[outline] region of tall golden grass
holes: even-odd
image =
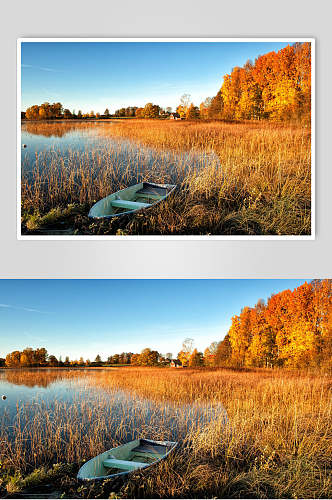
[[[174,438],[174,428],[179,432],[180,446],[174,455],[145,474],[136,473],[116,494],[124,498],[231,498],[330,498],[332,493],[331,474],[331,399],[332,377],[324,374],[273,370],[176,370],[169,368],[121,368],[116,370],[100,371],[85,375],[72,404],[56,400],[50,407],[41,402],[37,412],[30,403],[18,407],[13,433],[9,432],[4,416],[1,425],[1,462],[25,474],[35,467],[49,466],[56,461],[79,463],[131,437],[142,436],[158,439]],[[101,485],[92,490],[83,488],[75,495],[93,497],[100,495]],[[205,420],[196,419],[197,413],[190,411],[191,404],[193,408],[202,408],[213,417]],[[227,411],[227,421],[223,411],[214,413],[210,410],[219,406]],[[71,481],[71,488],[76,487],[75,482]]]
[[[311,234],[311,159],[310,130],[303,125],[281,124],[261,122],[253,123],[196,122],[145,120],[120,120],[115,123],[91,124],[84,123],[84,130],[90,125],[106,141],[91,151],[69,153],[68,158],[64,159],[61,153],[53,152],[51,158],[41,152],[37,155],[32,178],[23,171],[22,184],[22,200],[23,214],[31,214],[37,211],[42,216],[52,209],[64,208],[69,204],[79,204],[85,207],[85,213],[95,201],[131,183],[146,180],[157,182],[176,182],[180,190],[165,203],[126,219],[96,223],[82,217],[76,225],[79,232],[113,234],[120,230],[121,234],[211,234],[290,235]],[[190,152],[201,156],[201,160],[194,164],[185,160]],[[59,127],[59,124],[42,124],[33,124],[47,135],[45,127]],[[146,149],[147,145],[155,151],[152,161]]]

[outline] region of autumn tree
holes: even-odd
[[[59,118],[62,116],[63,112],[63,107],[61,103],[59,102],[57,103],[53,103],[51,106],[52,119],[53,118]]]
[[[50,119],[52,116],[51,105],[47,102],[45,103],[43,103],[39,108],[39,119]]]
[[[139,361],[140,355],[138,354],[133,354],[131,358],[131,364],[134,366],[138,366],[140,364]]]
[[[158,364],[159,353],[156,351],[149,348],[144,348],[139,356],[138,362],[140,366],[154,366]]]
[[[299,104],[298,115],[302,118],[306,119],[307,121],[310,120],[311,110],[311,44],[307,42],[302,44],[300,43],[294,43],[295,56],[296,76],[295,76],[299,91]]]
[[[285,290],[277,294],[271,296],[268,301],[266,312],[266,319],[268,323],[272,328],[275,333],[275,343],[276,355],[279,365],[283,365],[288,355],[287,353],[289,341],[288,332],[292,320],[290,310],[291,310],[290,305],[292,298],[292,292],[289,290]]]
[[[250,312],[251,318],[250,328],[251,330],[251,338],[246,355],[245,364],[248,366],[267,367],[271,367],[275,365],[276,358],[275,335],[274,331],[266,320],[266,314],[265,316],[266,308],[264,303],[261,299]]]
[[[54,355],[50,355],[48,359],[48,363],[51,367],[55,367],[58,366],[58,360]]]
[[[237,107],[241,96],[241,68],[237,67],[232,70],[232,72],[229,76],[227,73],[224,77],[224,82],[221,90],[221,94],[223,103],[223,117],[227,119],[234,119],[236,114]]]
[[[20,365],[25,366],[33,366],[35,363],[36,362],[35,357],[35,351],[30,347],[26,347],[21,354],[20,359]]]
[[[218,342],[212,342],[209,347],[206,348],[204,352],[204,365],[207,366],[213,366],[215,365],[215,361],[218,348]]]
[[[232,349],[232,359],[233,363],[237,366],[244,366],[245,364],[246,354],[251,338],[250,319],[251,321],[251,311],[249,307],[244,307],[239,316],[234,316],[232,319],[232,324],[228,333],[230,342]]]
[[[194,340],[191,338],[186,338],[183,342],[181,351],[178,354],[178,358],[181,362],[183,366],[187,366],[189,362],[189,359],[193,351],[194,347]]]
[[[37,348],[35,351],[34,355],[36,364],[40,365],[38,366],[42,366],[46,365],[47,361],[47,350],[44,348]]]
[[[223,118],[223,110],[224,106],[223,103],[223,99],[221,91],[219,90],[217,94],[211,99],[210,104],[207,109],[207,118],[214,119],[219,119]],[[208,104],[205,100],[206,105]]]
[[[144,108],[138,107],[136,110],[135,114],[136,118],[144,118]]]
[[[151,103],[147,103],[144,108],[144,118],[157,118],[159,115],[160,107]]]
[[[119,354],[114,354],[113,357],[113,363],[115,364],[119,364]]]
[[[218,343],[216,352],[215,357],[214,364],[217,366],[224,366],[229,364],[231,360],[232,354],[232,349],[228,333],[223,340]]]
[[[196,348],[192,351],[192,352],[189,357],[188,364],[189,367],[198,367],[203,365],[203,355],[200,351],[199,353]]]
[[[200,109],[199,107],[200,113],[200,118],[203,119],[208,119],[209,117],[209,110],[211,105],[212,99],[211,97],[207,97],[200,105]]]
[[[192,104],[194,103],[191,103],[186,112],[186,119],[190,120],[199,119],[200,115],[199,110],[200,109]]]
[[[176,113],[181,117],[179,118],[185,118],[186,116],[186,111],[188,110],[181,105],[178,105],[176,109]]]
[[[191,97],[190,94],[186,94],[186,93],[182,95],[180,99],[180,104],[177,106],[176,111],[179,114],[181,118],[186,118],[187,112],[190,106],[191,101]]]
[[[6,358],[5,359],[5,363],[7,367],[16,367],[20,366],[20,360],[21,352],[19,351],[14,351],[11,353],[7,354]]]
[[[39,115],[39,106],[37,105],[35,105],[28,108],[27,107],[26,114],[26,119],[31,120],[36,120],[40,118]]]

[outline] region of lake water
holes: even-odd
[[[149,170],[164,169],[166,164],[170,173],[173,167],[181,171],[182,175],[190,169],[196,170],[211,163],[219,165],[219,158],[212,152],[208,153],[197,151],[162,151],[139,144],[132,140],[111,136],[111,128],[117,126],[116,122],[99,122],[83,123],[79,122],[41,122],[22,122],[22,131],[21,135],[22,151],[21,159],[23,175],[27,175],[37,169],[41,170],[50,165],[56,169],[60,159],[69,168],[75,169],[79,168],[80,163],[95,165],[94,159],[97,154],[100,168],[107,164],[111,163],[122,172],[126,170],[132,172],[131,181],[135,180],[140,181],[142,176],[146,175]]]
[[[154,398],[142,397],[137,391],[125,389],[117,382],[117,369],[97,370],[46,369],[42,370],[0,370],[0,395],[7,395],[6,400],[0,400],[0,441],[8,447],[10,442],[15,442],[15,447],[28,454],[42,443],[58,443],[54,459],[62,459],[62,454],[68,454],[69,443],[78,441],[93,455],[96,450],[102,450],[138,437],[145,437],[160,440],[180,440],[185,438],[188,433],[216,421],[226,422],[226,413],[221,405],[198,401],[190,404],[173,402]]]

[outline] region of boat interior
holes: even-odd
[[[119,195],[111,201],[111,206],[116,211],[123,212],[123,209],[130,211],[148,207],[152,204],[159,200],[163,198],[167,195],[167,188],[158,187],[148,183],[142,183],[142,188],[134,192],[127,191],[131,199],[125,199],[127,194],[125,190],[123,193],[123,197]]]
[[[107,458],[103,460],[103,465],[107,470],[107,474],[114,474],[142,468],[147,466],[162,458],[167,453],[167,446],[165,445],[155,443],[142,439],[140,439],[123,446],[110,451]]]

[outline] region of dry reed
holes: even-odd
[[[106,123],[95,126],[85,123],[81,125],[83,131],[92,128],[100,134],[100,145],[89,151],[70,151],[65,159],[61,153],[55,151],[51,155],[41,152],[36,156],[32,176],[27,174],[23,164],[22,188],[23,230],[30,229],[26,222],[31,214],[38,212],[40,218],[54,208],[66,208],[68,204],[82,205],[86,214],[89,207],[97,200],[132,183],[147,180],[155,182],[176,182],[180,190],[165,203],[128,219],[96,224],[83,217],[77,217],[75,226],[78,233],[113,234],[120,230],[121,234],[268,234],[277,235],[310,234],[311,206],[311,165],[310,132],[305,126],[263,123],[183,122],[144,120],[120,120],[115,123]],[[53,134],[61,124],[33,124],[46,135],[45,127],[54,127]],[[47,226],[50,221],[45,220],[41,223]],[[30,230],[36,229],[32,223]]]
[[[177,430],[181,444],[177,452],[168,460],[144,475],[138,473],[118,491],[117,496],[125,498],[186,498],[216,497],[221,498],[329,498],[331,494],[331,396],[332,379],[329,375],[272,370],[185,370],[137,368],[121,368],[116,370],[102,370],[84,374],[82,383],[73,402],[56,401],[49,406],[41,402],[38,410],[29,404],[18,407],[13,434],[8,431],[4,419],[1,428],[2,447],[0,460],[25,473],[36,467],[49,466],[56,461],[77,463],[127,439],[141,434],[158,439],[174,438],[173,429]],[[187,410],[200,407],[206,411],[219,405],[227,410],[227,421],[223,412],[211,413],[209,419],[196,419],[197,413]],[[75,492],[75,496],[92,497],[106,494],[101,485],[92,490],[85,488]]]

